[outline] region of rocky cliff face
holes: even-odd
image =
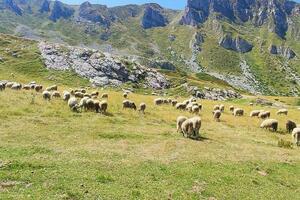
[[[4,10],[5,8],[10,10],[16,14],[18,15],[22,15],[23,13],[23,11],[21,7],[13,0],[4,0],[3,6]]]
[[[291,48],[282,46],[271,45],[269,48],[270,53],[275,55],[279,55],[284,57],[288,59],[292,59],[297,56],[296,55],[295,53]]]
[[[232,50],[237,52],[244,53],[251,51],[253,47],[254,46],[242,38],[241,37],[233,38],[229,35],[225,35],[225,36],[221,38],[219,42],[220,46],[224,47],[225,49]]]
[[[39,12],[43,13],[47,13],[50,12],[50,1],[46,0],[44,0],[41,5],[40,10],[39,8]]]
[[[96,23],[100,23],[101,25],[108,26],[111,24],[111,17],[107,6],[99,5],[93,5],[88,2],[84,2],[86,3],[81,4],[79,10],[79,16],[83,18]]]
[[[127,60],[114,57],[109,54],[103,54],[102,52],[94,50],[75,47],[58,45],[41,42],[39,48],[43,59],[47,68],[58,70],[73,70],[82,77],[88,78],[93,85],[100,86],[112,85],[113,86],[119,86],[124,83],[128,82],[137,83],[144,83],[144,87],[156,89],[160,89],[169,87],[169,84],[167,80],[164,76],[153,69],[146,68],[136,63],[131,62]]]
[[[288,18],[298,9],[299,5],[294,2],[289,1],[285,0],[282,1],[278,0],[221,0],[189,0],[183,16],[179,23],[184,24],[191,25],[195,26],[199,24],[203,23],[207,20],[210,15],[215,14],[222,18],[226,18],[233,22],[240,23],[248,22],[249,21],[255,25],[260,26],[269,22],[268,24],[269,30],[275,33],[282,38],[284,38],[288,29]]]
[[[49,19],[53,21],[57,21],[58,19],[63,18],[65,19],[71,17],[75,11],[74,9],[66,5],[59,1],[55,1],[52,9],[51,12]]]
[[[168,21],[166,17],[164,16],[163,12],[163,8],[161,7],[157,4],[147,4],[145,8],[141,23],[142,27],[145,29],[156,27],[162,27],[167,25]]]

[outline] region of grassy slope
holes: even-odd
[[[144,102],[148,105],[146,115],[142,116],[137,112],[121,109],[122,94],[114,91],[100,91],[109,93],[109,114],[105,116],[93,113],[72,114],[63,100],[43,101],[40,94],[29,91],[12,91],[8,89],[0,94],[0,199],[163,199],[206,199],[213,197],[220,199],[294,199],[299,192],[300,181],[297,175],[300,171],[299,148],[287,149],[277,147],[277,141],[281,138],[290,142],[292,136],[284,133],[284,123],[288,118],[299,122],[299,111],[290,106],[289,116],[274,116],[276,110],[272,108],[263,108],[271,111],[273,116],[280,121],[280,133],[272,133],[258,128],[261,121],[257,119],[250,119],[248,115],[251,109],[263,109],[259,107],[248,107],[249,100],[241,100],[233,102],[223,102],[227,107],[220,123],[213,122],[211,112],[213,106],[220,102],[202,101],[204,109],[201,113],[203,123],[200,134],[207,139],[200,141],[194,141],[186,139],[176,132],[176,117],[180,115],[193,116],[189,113],[177,111],[170,106],[155,107],[152,102],[155,97],[133,94],[128,97],[137,103]],[[34,43],[24,40],[17,40],[8,36],[2,36],[0,53],[7,61],[0,65],[0,79],[12,79],[11,73],[15,74],[15,80],[25,82],[35,80],[46,86],[55,83],[59,84],[59,90],[86,85],[88,83],[71,73],[49,71],[43,68]],[[248,116],[235,118],[229,113],[228,108],[231,104],[244,108]],[[21,57],[16,59],[4,52],[6,48],[18,51]],[[298,100],[294,98],[279,98],[291,104],[296,104]],[[266,176],[259,175],[262,172],[267,172]],[[49,81],[49,76],[57,78]]]

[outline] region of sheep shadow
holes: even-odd
[[[186,139],[190,139],[196,141],[201,141],[212,140],[206,137],[200,136],[198,137],[194,138],[196,137],[189,137]]]
[[[114,114],[113,114],[109,112],[104,112],[106,113],[100,113],[98,114],[103,115],[107,117],[114,117]]]

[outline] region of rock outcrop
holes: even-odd
[[[295,9],[297,9],[297,3],[289,1],[269,0],[203,0],[188,0],[188,3],[184,13],[180,21],[181,24],[196,26],[205,22],[211,14],[215,14],[220,18],[225,18],[233,22],[240,23],[250,22],[257,26],[261,26],[268,22],[269,30],[275,33],[282,38],[284,38],[288,29],[288,18],[295,13]]]
[[[84,3],[80,5],[79,10],[79,16],[85,19],[96,23],[100,23],[100,24],[108,27],[111,23],[111,17],[107,6],[101,5],[92,5],[92,4],[88,2],[84,2]]]
[[[21,7],[13,0],[4,0],[4,7],[12,11],[13,12],[18,15],[22,15],[23,13],[23,11]]]
[[[50,1],[48,0],[44,0],[41,5],[40,10],[39,8],[39,12],[44,13],[46,13],[50,12]]]
[[[93,85],[98,86],[104,86],[108,85],[115,86],[119,86],[124,83],[128,82],[137,83],[144,83],[144,87],[156,89],[161,89],[169,87],[169,83],[166,78],[155,70],[141,66],[140,64],[128,61],[128,60],[115,57],[109,54],[105,54],[99,51],[95,50],[52,44],[41,42],[39,48],[43,59],[47,68],[57,70],[73,70],[82,77],[88,78]]]
[[[67,5],[66,5],[59,1],[55,1],[49,17],[49,19],[53,21],[57,21],[58,19],[62,18],[66,19],[72,16],[75,11],[74,9]]]
[[[163,8],[157,4],[147,4],[145,8],[141,23],[142,27],[145,29],[147,29],[155,27],[163,27],[167,25],[168,23],[168,21],[166,17],[163,13]]]
[[[287,47],[279,46],[279,47],[275,45],[271,45],[269,48],[269,52],[272,54],[276,55],[280,55],[288,59],[293,59],[296,55],[295,53],[291,48]]]
[[[226,49],[231,50],[242,53],[245,53],[251,51],[253,47],[253,45],[249,43],[245,40],[240,37],[234,38],[233,39],[230,35],[226,35],[220,39],[219,44],[221,46]]]
[[[193,86],[189,86],[188,84],[184,84],[181,86],[185,87],[190,94],[197,98],[203,99],[214,100],[222,100],[220,101],[231,99],[237,99],[242,98],[242,95],[237,92],[233,91],[235,90],[231,90],[216,88],[212,88],[206,87],[203,89],[198,89],[200,88]]]

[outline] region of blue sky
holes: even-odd
[[[121,5],[132,4],[137,4],[150,3],[148,2],[154,3],[158,3],[162,6],[167,8],[178,9],[182,9],[185,7],[187,0],[89,0],[89,2],[99,4],[108,5],[109,7]],[[88,1],[86,0],[60,0],[62,1],[69,4],[80,4],[85,1]],[[298,2],[300,2],[300,0],[295,0]]]

